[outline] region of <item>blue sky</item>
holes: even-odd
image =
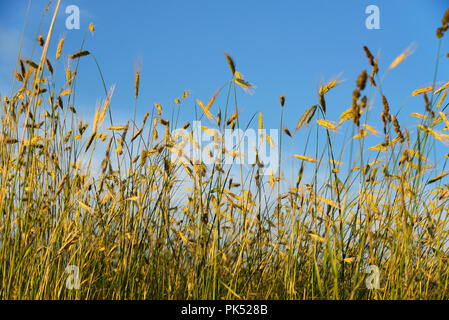
[[[244,124],[256,111],[263,111],[266,128],[279,127],[279,95],[286,94],[285,125],[292,129],[305,110],[317,102],[317,90],[322,80],[327,80],[341,74],[341,79],[347,80],[327,94],[328,118],[334,120],[351,105],[351,94],[358,74],[364,69],[371,70],[361,46],[367,45],[375,56],[379,52],[380,75],[406,47],[415,42],[417,50],[400,65],[388,73],[382,85],[394,113],[405,103],[404,112],[398,117],[404,121],[410,112],[423,112],[422,97],[409,97],[414,89],[431,84],[433,79],[438,43],[435,32],[448,5],[446,0],[422,1],[362,0],[340,1],[259,1],[202,1],[101,1],[73,0],[62,1],[49,53],[53,60],[57,41],[63,35],[66,39],[63,52],[65,58],[78,50],[89,23],[94,22],[96,29],[94,36],[88,35],[85,48],[94,53],[99,62],[108,87],[115,83],[116,87],[111,106],[116,121],[132,118],[134,105],[134,71],[137,60],[142,62],[141,86],[137,112],[142,115],[158,102],[168,110],[185,89],[190,89],[193,97],[182,106],[181,123],[192,120],[194,99],[208,101],[215,90],[232,77],[222,51],[229,52],[236,62],[237,69],[249,81],[257,86],[252,96],[238,89],[238,99]],[[0,90],[3,94],[10,86],[19,42],[28,2],[0,0]],[[92,58],[82,58],[77,85],[77,99],[79,114],[88,116],[93,114],[97,100],[104,98],[103,86]],[[46,1],[33,1],[25,33],[23,56],[29,57]],[[66,30],[64,9],[73,3],[81,9],[81,30]],[[368,30],[365,26],[365,8],[372,3],[380,8],[380,30]],[[446,82],[449,59],[442,56],[437,81]],[[56,0],[52,5],[44,20],[41,33],[46,34]],[[381,99],[375,99],[373,114],[381,114]],[[449,52],[449,41],[443,37],[441,53]],[[218,99],[212,110],[215,114],[218,106],[222,107],[225,99]],[[39,56],[35,50],[34,60]]]

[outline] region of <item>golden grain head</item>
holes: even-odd
[[[412,43],[392,62],[388,69],[389,70],[390,70],[396,67],[401,63],[409,56],[412,54],[415,49],[416,45],[413,43]]]
[[[15,74],[16,79],[20,82],[24,81],[23,80],[23,79],[22,75],[17,72]]]
[[[56,61],[59,60],[62,50],[63,45],[65,40],[64,38],[61,38],[58,43],[57,47],[56,56]]]
[[[137,100],[139,92],[140,77],[140,73],[141,72],[137,71],[135,73],[135,97]]]
[[[90,34],[94,34],[95,28],[94,24],[92,23],[90,23],[88,27],[88,30],[92,33]]]
[[[184,91],[182,95],[182,99],[186,99],[189,95],[191,93],[187,90],[185,91]]]
[[[143,126],[145,126],[145,124],[149,115],[149,112],[146,112],[144,116],[143,122]]]
[[[433,90],[433,86],[425,86],[427,87],[420,88],[413,91],[411,95],[414,96],[421,94],[425,94],[425,93]]]
[[[236,78],[235,81],[238,85],[245,89],[249,89],[253,87],[254,86],[250,83],[242,79]]]

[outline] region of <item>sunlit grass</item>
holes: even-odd
[[[446,95],[449,83],[411,90],[413,96],[423,96],[422,113],[413,113],[409,119],[415,123],[412,131],[398,121],[398,110],[391,109],[382,91],[382,63],[364,46],[367,67],[354,82],[351,107],[337,119],[327,118],[326,94],[339,88],[339,77],[321,84],[315,105],[304,109],[295,128],[283,128],[283,110],[289,107],[288,98],[282,95],[279,102],[279,141],[266,136],[268,145],[279,152],[278,170],[263,176],[263,164],[258,161],[252,166],[224,164],[225,154],[237,157],[240,150],[222,150],[221,161],[208,165],[191,161],[181,164],[171,161],[172,154],[180,151],[170,132],[181,127],[191,132],[190,141],[195,140],[192,125],[178,123],[180,108],[191,108],[196,120],[214,124],[201,129],[220,139],[227,128],[249,130],[253,124],[239,122],[240,113],[236,90],[253,90],[255,86],[242,77],[230,55],[224,54],[232,73],[212,97],[192,99],[188,91],[177,97],[171,109],[156,103],[140,121],[136,115],[141,70],[136,68],[133,94],[134,114],[129,120],[113,122],[110,107],[115,87],[107,88],[94,53],[85,50],[83,42],[79,51],[70,55],[70,64],[64,66],[60,59],[64,41],[60,40],[56,52],[47,52],[52,35],[53,19],[48,35],[37,38],[40,58],[35,61],[19,56],[11,94],[1,96],[0,193],[0,298],[5,299],[447,299],[449,274],[447,267],[449,260],[447,156],[440,152],[449,139]],[[88,124],[78,118],[74,101],[78,69],[85,59],[94,59],[104,86],[103,101],[97,105],[93,122]],[[66,285],[69,264],[80,269],[80,290],[69,290]],[[368,289],[366,268],[373,265],[379,268],[380,281],[377,289]],[[290,154],[297,168],[292,172],[282,164],[290,143],[301,147],[302,153]],[[407,50],[383,70],[390,72],[407,57]],[[263,114],[256,114],[257,130],[264,130]],[[370,108],[375,103],[382,104],[382,114],[374,114]],[[55,72],[63,73],[65,82],[56,81]],[[221,109],[214,104],[219,97],[226,101]],[[286,171],[292,174],[293,185],[287,185]],[[315,136],[323,143],[310,143]],[[85,34],[95,31],[91,24]],[[383,127],[375,129],[379,118]],[[103,154],[99,164],[95,154]]]

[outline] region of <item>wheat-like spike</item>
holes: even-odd
[[[56,54],[56,62],[59,59],[61,54],[63,45],[65,40],[64,38],[61,38],[58,43]]]
[[[31,60],[27,59],[23,61],[30,66],[35,69],[38,69],[39,68],[38,64],[37,64]]]
[[[210,110],[211,107],[219,93],[219,90],[217,90],[213,95],[206,106],[206,109],[209,110]]]
[[[313,116],[318,106],[317,105],[313,105],[306,110],[301,117],[296,126],[295,131],[299,130],[303,125],[304,123],[308,124]]]
[[[415,45],[416,44],[412,43],[392,62],[388,69],[389,70],[390,70],[396,67],[401,63],[409,56],[413,53],[415,46]]]
[[[142,128],[138,130],[134,135],[131,140],[132,143],[141,133],[142,133],[143,129],[144,128]]]
[[[85,56],[89,55],[90,53],[90,52],[86,50],[83,50],[79,51],[71,55],[70,58],[72,60]]]
[[[228,53],[224,52],[226,58],[230,68],[233,76],[234,76],[236,71],[235,64],[232,58]]]
[[[105,102],[99,117],[99,123],[98,127],[100,127],[103,121],[106,114],[106,112],[110,104],[111,99],[114,91],[115,89],[115,85],[113,85],[110,89],[108,96]]]
[[[49,59],[47,57],[46,62],[46,64],[47,68],[52,75],[53,73],[53,68]]]
[[[139,70],[138,72],[137,70],[135,73],[135,96],[136,100],[138,98],[139,90],[140,74]]]
[[[213,116],[208,109],[204,105],[201,100],[197,99],[197,103],[203,111],[206,116],[211,120],[215,119],[214,118]]]

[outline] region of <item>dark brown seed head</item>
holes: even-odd
[[[22,59],[21,58],[19,62],[20,64],[21,73],[22,77],[25,77],[26,70]]]
[[[325,100],[324,95],[319,95],[319,101],[321,106],[324,113],[326,113],[326,104]]]
[[[70,58],[71,59],[73,60],[74,59],[89,55],[90,53],[90,52],[86,50],[82,50],[82,51],[77,52],[71,55]]]
[[[43,39],[42,35],[39,35],[37,39],[40,46],[43,47],[44,45],[44,37]]]
[[[58,105],[61,109],[63,109],[63,102],[61,97],[59,95],[57,99]]]
[[[39,35],[37,38],[38,43],[42,48],[44,44],[44,40],[42,36],[42,35]]]
[[[389,113],[389,105],[387,100],[385,96],[383,94],[382,98],[384,110],[387,113]]]
[[[290,132],[287,128],[284,128],[283,130],[285,134],[287,134],[291,139],[292,136]]]
[[[444,25],[449,23],[449,9],[447,9],[442,19],[442,24]]]
[[[354,125],[355,123],[358,128],[360,125],[360,115],[361,117],[360,111],[360,107],[358,103],[356,103],[352,108],[353,119]]]
[[[352,107],[354,111],[357,106],[359,97],[360,97],[360,91],[359,89],[355,89],[353,92],[352,99]]]
[[[426,93],[424,93],[423,96],[425,102],[426,108],[427,111],[429,104],[430,106],[430,102],[428,98]]]
[[[401,131],[399,123],[397,119],[394,115],[391,116],[393,123],[395,132],[396,132],[401,143],[404,142],[404,137]]]
[[[381,118],[383,123],[384,123],[384,132],[386,135],[387,130],[386,128],[388,123],[391,122],[392,118],[389,112],[389,107],[388,102],[385,96],[383,94],[382,98],[383,102],[383,108],[384,108],[381,114]],[[388,144],[387,141],[386,143]]]
[[[374,67],[374,57],[370,51],[367,47],[368,46],[363,46],[364,52],[365,50],[366,55],[369,60],[370,65]]]
[[[46,64],[48,69],[51,74],[53,74],[53,68],[48,58],[46,60]]]
[[[30,60],[26,59],[28,60],[25,60],[25,64],[26,63],[33,68],[38,69],[39,66],[34,62]]]
[[[285,103],[285,95],[282,95],[279,97],[281,106],[283,107]]]
[[[360,89],[360,91],[364,90],[364,89],[366,85],[367,78],[367,74],[366,70],[363,70],[360,74],[358,78],[356,83],[358,88]]]

